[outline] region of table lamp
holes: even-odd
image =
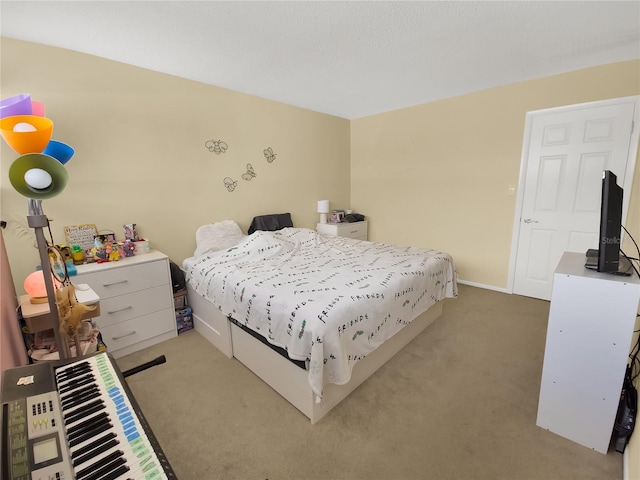
[[[322,224],[326,224],[327,222],[327,214],[329,213],[330,209],[330,204],[329,200],[320,200],[317,204],[317,212],[320,213],[320,223]]]

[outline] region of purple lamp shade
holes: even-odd
[[[29,94],[20,94],[15,96],[0,100],[0,118],[19,115],[32,115],[32,102]]]
[[[42,153],[48,155],[57,159],[60,163],[64,165],[69,161],[74,154],[74,149],[68,145],[64,143],[54,140],[50,140],[47,146]]]

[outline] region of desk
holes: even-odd
[[[30,333],[34,333],[55,328],[48,302],[36,304],[31,303],[29,295],[22,295],[20,298],[20,305],[23,317],[29,329]],[[76,297],[79,303],[87,305],[96,305],[96,309],[86,313],[80,319],[86,320],[100,316],[100,297],[86,284],[77,284],[75,289]]]

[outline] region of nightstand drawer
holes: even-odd
[[[155,261],[152,262],[124,267],[115,267],[95,272],[77,275],[75,283],[86,283],[97,293],[101,300],[161,285],[165,285],[170,282],[166,261]]]
[[[109,298],[101,301],[101,315],[95,319],[98,325],[101,329],[108,326],[164,309],[173,308],[172,297],[167,294],[167,285],[163,285],[145,290]]]
[[[353,223],[348,223],[344,225],[340,225],[338,234],[339,236],[365,240],[367,239],[367,222],[355,222]]]
[[[348,223],[346,222],[334,224],[326,223],[328,224],[317,224],[316,228],[317,232],[325,235],[351,238],[361,240],[367,240],[368,238],[367,232],[368,222],[364,221],[362,222],[358,222]]]
[[[171,312],[165,311],[160,311],[113,325],[105,327],[100,326],[100,330],[108,351],[113,352],[146,340],[170,331],[175,328],[175,317]]]

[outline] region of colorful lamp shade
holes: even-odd
[[[40,153],[29,154],[23,155],[14,160],[9,169],[9,180],[14,189],[23,196],[33,199],[45,199],[53,197],[62,192],[68,183],[68,174],[65,168],[61,163],[51,156]]]
[[[53,157],[57,160],[62,164],[66,164],[71,158],[74,154],[74,149],[68,145],[55,140],[51,140],[47,146],[42,153],[49,156]]]
[[[17,115],[0,119],[0,132],[5,141],[13,150],[19,154],[40,153],[46,148],[51,139],[53,128],[53,121],[45,117],[41,117],[32,115]]]
[[[45,106],[42,102],[31,100],[32,106],[32,113],[30,114],[43,117],[45,116]]]
[[[0,101],[0,118],[3,118],[11,116],[24,115],[32,115],[32,102],[29,94],[24,93],[7,98]]]

